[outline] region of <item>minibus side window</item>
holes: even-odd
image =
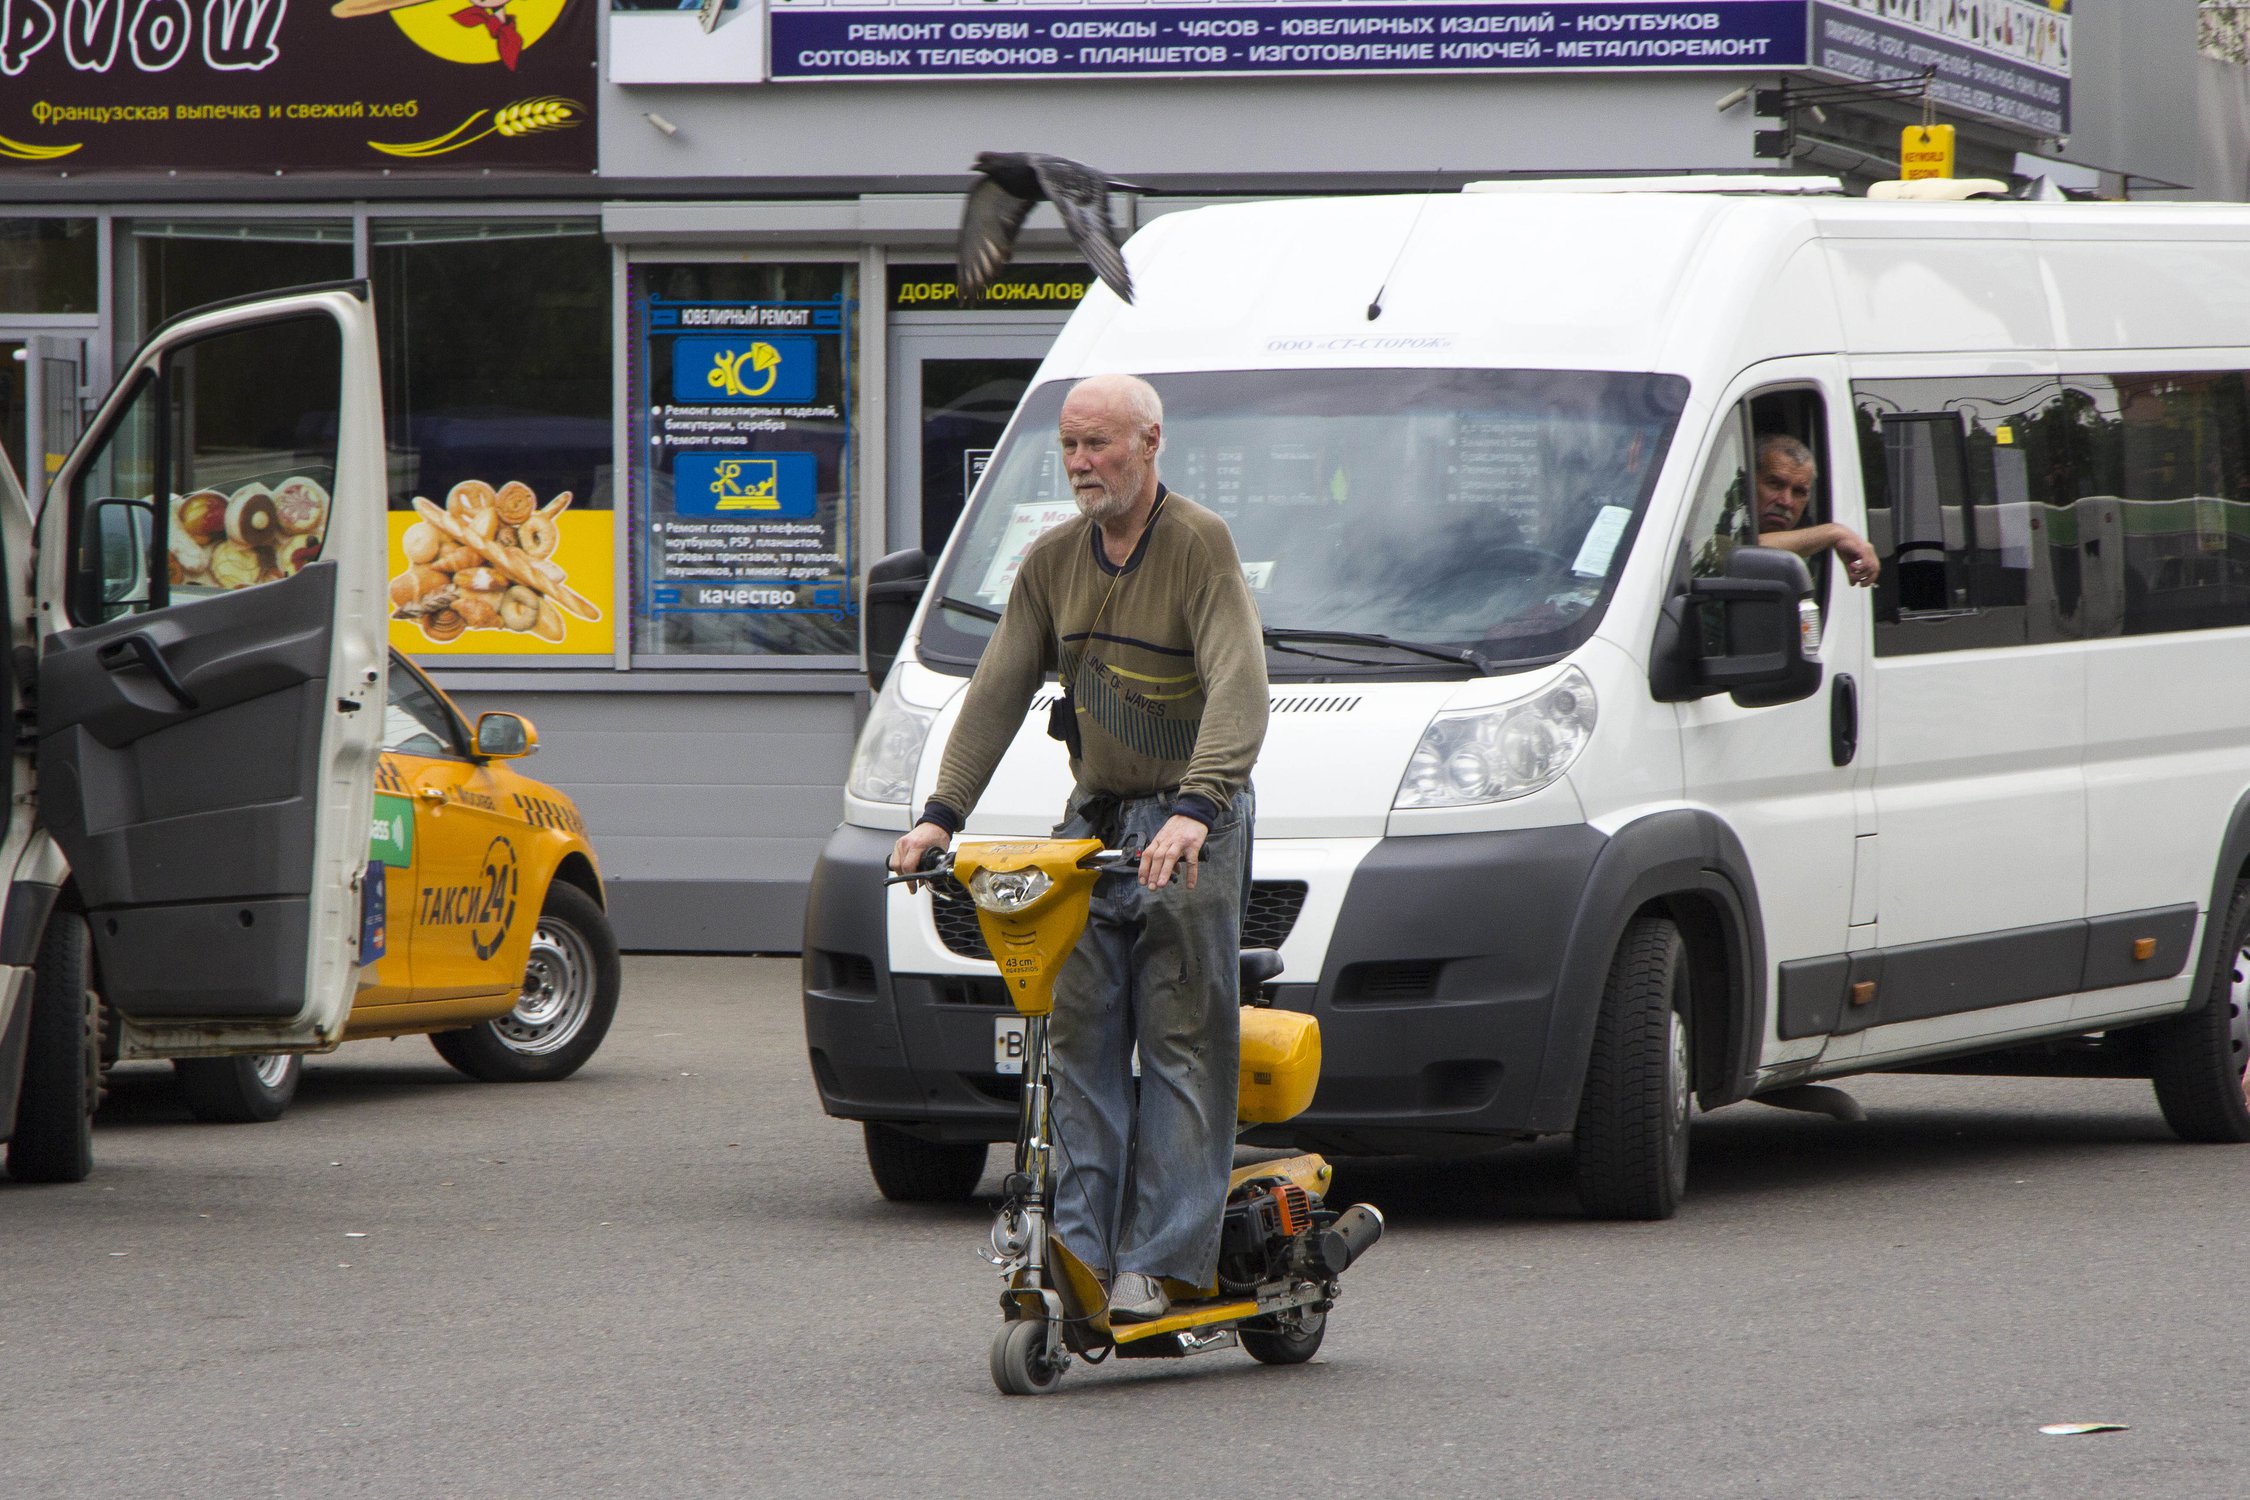
[[[2250,400],[2239,372],[2186,372],[2068,378],[2066,396],[2073,400],[2084,481],[2075,509],[2089,633],[2126,635],[2250,626]]]
[[[1885,565],[1874,598],[1877,655],[1901,655],[2074,638],[2082,631],[2080,575],[2073,506],[2085,467],[2071,394],[2050,378],[1870,381],[1853,386],[1871,539]]]

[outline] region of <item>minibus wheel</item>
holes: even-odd
[[[2164,1119],[2182,1140],[2201,1143],[2250,1143],[2250,1101],[2244,1092],[2250,1085],[2250,882],[2236,885],[2221,931],[2221,961],[2203,1006],[2149,1028],[2151,1078]]]
[[[301,1080],[303,1059],[301,1054],[263,1054],[177,1059],[172,1063],[190,1112],[201,1123],[260,1123],[279,1119],[293,1099]]]
[[[57,911],[50,917],[35,960],[22,1081],[5,1159],[10,1176],[20,1182],[77,1182],[86,1179],[92,1168],[92,1117],[99,1088],[99,1004],[87,987],[89,936],[84,918],[73,911]]]
[[[1667,917],[1643,915],[1629,922],[1606,981],[1573,1138],[1576,1187],[1584,1212],[1595,1218],[1649,1220],[1671,1218],[1685,1192],[1693,1092],[1685,943],[1676,925]]]
[[[865,1121],[863,1128],[866,1159],[876,1184],[885,1199],[897,1202],[964,1202],[972,1198],[986,1166],[989,1146],[982,1142],[930,1142],[893,1126]]]

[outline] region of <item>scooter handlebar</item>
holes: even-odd
[[[884,886],[930,882],[934,889],[937,882],[951,875],[953,867],[953,855],[948,849],[927,850],[915,871],[905,874],[889,874],[883,881]]]

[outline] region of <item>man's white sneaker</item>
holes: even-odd
[[[1160,1282],[1155,1278],[1139,1273],[1122,1273],[1109,1290],[1109,1316],[1112,1321],[1152,1321],[1164,1316],[1169,1308],[1168,1298]]]

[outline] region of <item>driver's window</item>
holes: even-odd
[[[164,605],[175,594],[191,598],[281,581],[318,558],[326,541],[340,416],[341,330],[331,318],[315,315],[236,328],[172,349],[103,436],[72,488],[73,553],[82,569],[71,612],[80,623]]]
[[[1691,577],[1722,576],[1735,548],[1775,537],[1805,559],[1816,584],[1815,596],[1826,608],[1826,548],[1811,545],[1819,539],[1798,536],[1828,519],[1826,465],[1821,462],[1822,403],[1819,391],[1800,388],[1766,392],[1741,402],[1728,415],[1696,492],[1685,540]]]
[[[1728,416],[1700,480],[1691,510],[1685,542],[1692,577],[1721,577],[1735,547],[1753,541],[1750,479],[1742,411],[1738,410]]]
[[[382,749],[389,752],[428,757],[456,755],[451,718],[435,694],[414,672],[401,666],[394,657],[389,674]]]

